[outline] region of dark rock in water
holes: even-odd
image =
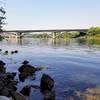
[[[0,53],[2,50],[3,49],[0,49]]]
[[[13,99],[14,100],[27,100],[27,98],[25,96],[18,92],[12,91],[10,93]]]
[[[31,87],[30,86],[26,86],[19,92],[25,96],[29,96],[31,91]]]
[[[21,63],[23,64],[28,64],[30,62],[26,60],[23,62]]]
[[[49,75],[43,74],[42,78],[41,79],[40,88],[41,92],[50,91],[52,91],[52,89],[54,86],[54,81]]]
[[[6,49],[5,54],[8,54],[8,50],[7,51]]]
[[[11,54],[14,54],[14,51],[11,51]]]
[[[45,91],[43,94],[43,100],[55,100],[55,92],[53,91]]]
[[[0,73],[5,73],[6,72],[6,68],[4,67],[5,63],[4,62],[0,60]]]
[[[21,82],[25,82],[24,81],[27,77],[28,76],[27,73],[20,73],[19,75],[19,79]]]
[[[4,62],[0,60],[0,65],[4,66],[6,64]]]
[[[18,50],[13,51],[16,53],[18,53]]]
[[[16,91],[17,90],[16,85],[17,85],[17,81],[13,80],[14,78],[13,74],[9,73],[3,73],[5,74],[0,74],[0,95],[9,97],[10,95],[11,90],[12,91]]]
[[[18,69],[20,73],[28,73],[26,74],[31,75],[33,72],[34,74],[36,70],[35,67],[31,66],[33,65],[26,64],[24,65],[23,65]]]

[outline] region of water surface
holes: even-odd
[[[52,77],[55,81],[55,86],[54,88],[56,92],[57,100],[64,100],[66,97],[66,89],[70,87],[74,89],[80,90],[84,90],[85,88],[92,87],[100,87],[100,45],[97,43],[99,42],[87,41],[76,39],[67,40],[61,39],[54,39],[56,40],[50,39],[35,39],[29,38],[17,39],[13,38],[11,39],[4,40],[0,42],[0,47],[3,51],[0,54],[0,60],[2,60],[7,63],[6,64],[7,71],[13,72],[12,71],[18,72],[18,70],[17,70],[23,61],[26,60],[30,61],[30,65],[31,64],[35,66],[45,66],[45,69],[41,71],[36,73],[36,80],[32,80],[28,79],[23,83],[21,81],[18,85],[18,89],[20,90],[24,85],[35,84],[40,84],[40,79],[43,73],[46,73]],[[34,100],[32,98],[39,100],[41,100],[41,96],[37,93],[39,92],[34,92],[34,90],[33,88],[30,98],[30,100]],[[11,55],[10,52],[7,56],[2,53],[6,50],[10,50],[8,51],[17,50],[19,51],[18,54]],[[37,97],[40,96],[40,98]]]

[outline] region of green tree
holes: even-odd
[[[91,27],[88,31],[88,35],[95,35],[100,34],[100,27]]]
[[[5,16],[5,12],[6,13],[3,7],[0,7],[0,32],[2,32],[3,25],[5,24],[5,18],[6,20]]]

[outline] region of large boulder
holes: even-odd
[[[40,88],[41,92],[50,91],[52,91],[52,89],[54,86],[54,81],[49,75],[43,74],[42,78],[41,79]]]
[[[22,64],[24,65],[20,66],[20,68],[18,69],[20,73],[19,75],[19,79],[20,81],[24,81],[28,76],[31,76],[37,71],[35,67],[27,63],[30,63],[28,61],[24,61]]]

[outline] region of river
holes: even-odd
[[[53,78],[55,82],[55,86],[54,88],[56,95],[57,100],[65,100],[66,96],[66,90],[67,88],[71,88],[76,89],[81,91],[89,87],[100,87],[100,45],[98,42],[92,41],[86,41],[78,39],[66,39],[68,40],[62,39],[39,39],[27,38],[19,39],[13,38],[11,39],[4,39],[4,40],[0,42],[0,47],[3,51],[0,54],[0,60],[2,60],[7,63],[6,64],[7,71],[14,72],[18,72],[18,69],[23,61],[27,59],[30,63],[31,64],[35,66],[44,66],[45,68],[41,71],[36,73],[36,79],[34,80],[26,79],[25,82],[19,82],[17,87],[18,87],[19,90],[24,86],[26,85],[35,84],[39,85],[42,74],[45,73],[49,75]],[[41,97],[37,90],[33,91],[35,90],[33,89],[30,95],[30,100],[37,100],[41,100]],[[8,55],[4,55],[3,52],[6,50],[10,51],[14,50],[18,50],[18,53],[13,55],[9,53]],[[17,76],[16,79],[18,78]]]

